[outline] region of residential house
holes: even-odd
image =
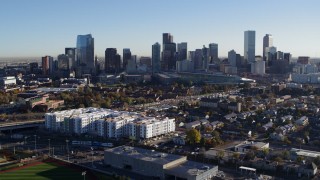
[[[284,141],[285,136],[281,133],[275,132],[274,132],[270,134],[270,138],[274,140],[280,141]]]
[[[214,108],[218,108],[220,100],[221,99],[213,98],[201,98],[200,103],[199,102],[200,107]]]
[[[309,122],[308,117],[304,116],[302,116],[302,117],[295,121],[295,125],[296,124],[300,126],[307,126],[305,125],[309,124]]]
[[[224,123],[220,121],[212,121],[214,122],[210,123],[212,127],[213,130],[215,130],[215,129],[223,127]]]
[[[241,112],[241,103],[237,102],[232,102],[228,103],[228,110],[230,110],[236,112]]]
[[[189,123],[185,123],[185,125],[186,129],[190,129],[199,127],[201,124],[201,122],[197,120],[198,121],[194,121]]]
[[[274,122],[273,124],[273,122],[268,122],[268,123],[262,126],[262,131],[266,132],[267,131],[272,127],[273,127]]]

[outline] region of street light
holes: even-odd
[[[84,173],[83,171],[81,175],[84,176],[84,180],[85,180],[86,171],[84,171]]]
[[[48,139],[49,143],[49,157],[51,155],[50,152],[51,152],[51,148],[50,139]]]
[[[66,140],[67,152],[67,156],[69,162],[69,149],[68,144],[69,140],[67,138]]]
[[[93,147],[91,147],[92,160],[91,163],[92,161],[92,167],[94,167],[93,164]]]
[[[37,135],[34,135],[35,139],[35,147],[34,149],[36,152],[37,148],[36,143],[36,139]]]

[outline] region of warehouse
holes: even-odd
[[[186,156],[182,156],[178,155],[170,154],[135,147],[125,146],[118,147],[106,150],[104,156],[104,161],[105,165],[109,165],[116,168],[123,169],[147,176],[156,177],[162,179],[171,179],[194,180],[203,180],[210,179],[215,176],[218,171],[218,166],[216,166],[190,161],[188,161]]]

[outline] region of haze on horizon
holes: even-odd
[[[64,54],[64,47],[75,47],[77,34],[91,34],[95,39],[95,52],[99,57],[103,57],[106,48],[115,47],[121,55],[123,48],[130,48],[133,54],[140,56],[151,56],[151,45],[157,42],[162,43],[162,33],[167,32],[171,33],[175,43],[188,42],[188,51],[199,48],[210,43],[219,43],[219,56],[227,56],[228,51],[232,49],[243,56],[244,30],[256,30],[256,55],[262,55],[262,39],[265,34],[273,34],[274,44],[279,51],[289,52],[294,56],[301,56],[320,57],[320,26],[318,22],[320,1],[316,0],[302,1],[298,0],[284,1],[271,0],[264,2],[253,0],[236,1],[232,0],[202,0],[198,1],[192,0],[165,0],[161,1],[137,0],[100,1],[70,0],[66,1],[60,0],[53,1],[33,0],[26,1],[16,0],[2,0],[0,8],[1,35],[0,52],[0,57],[38,57],[49,55],[55,57],[59,54]]]

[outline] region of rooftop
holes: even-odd
[[[198,176],[211,169],[217,167],[212,165],[200,163],[192,161],[187,161],[183,163],[169,168],[170,169],[166,169],[166,172],[169,174],[174,174],[180,177],[192,176]]]
[[[249,141],[245,141],[241,143],[235,146],[235,147],[248,148],[255,146],[256,147],[259,149],[263,148],[264,146],[268,144],[269,143],[259,142]]]
[[[299,156],[304,156],[311,157],[316,158],[314,157],[320,156],[320,152],[307,150],[301,149],[299,149],[293,148],[289,151],[294,152]]]
[[[136,147],[124,146],[121,146],[110,149],[107,149],[106,152],[110,152],[115,154],[127,156],[132,158],[151,162],[162,165],[165,165],[173,161],[181,159],[186,159],[186,157],[177,155],[158,152],[152,150],[144,149]]]

